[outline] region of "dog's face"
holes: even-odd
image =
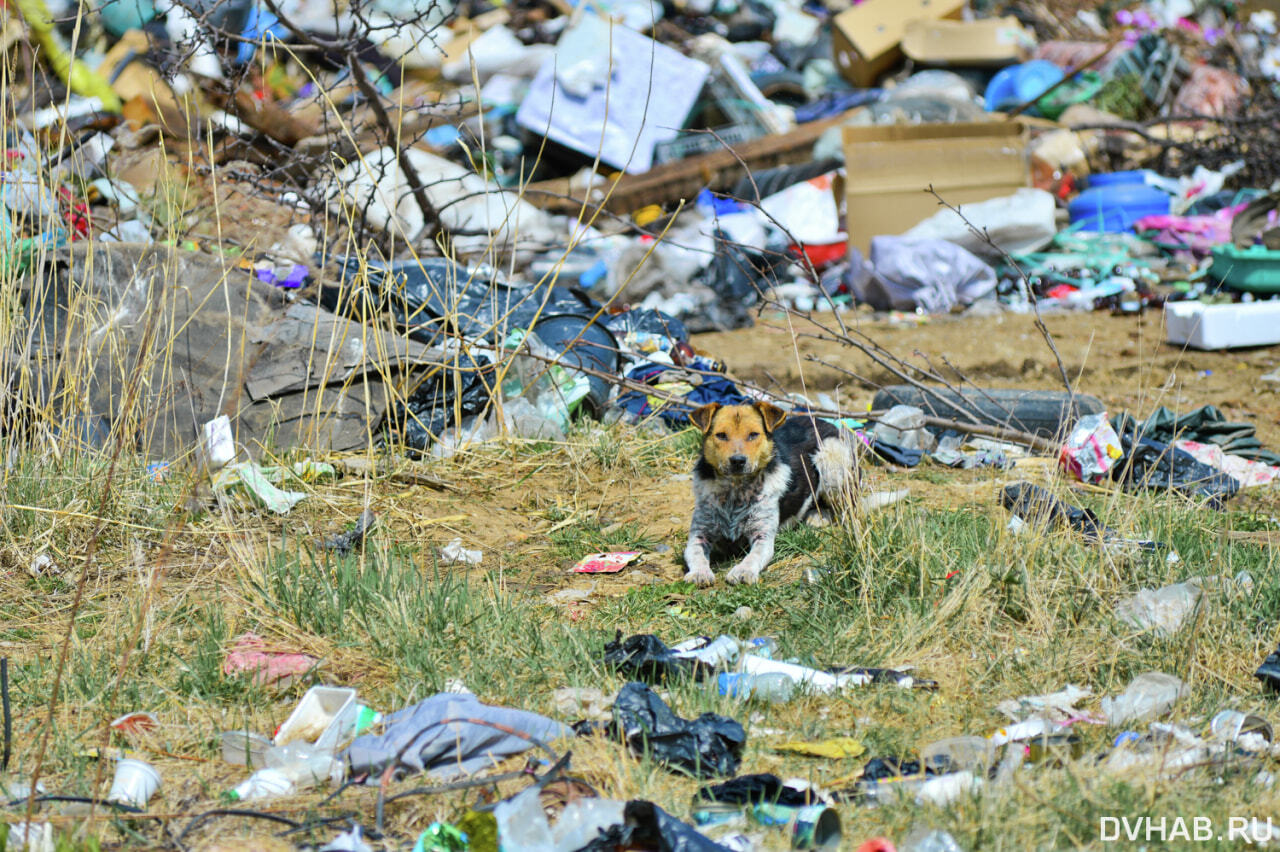
[[[751,405],[722,406],[714,403],[700,408],[690,414],[690,419],[703,433],[702,455],[705,460],[719,473],[726,476],[751,476],[766,466],[772,458],[774,450],[770,434],[786,419],[786,412],[768,403],[758,402]]]

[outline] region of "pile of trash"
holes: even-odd
[[[408,339],[414,368],[345,357],[331,388],[379,372],[374,404],[357,413],[357,393],[332,393],[314,418],[301,411],[275,415],[294,443],[345,450],[370,430],[420,452],[443,453],[503,431],[556,439],[576,412],[680,415],[698,403],[741,400],[714,357],[692,351],[688,333],[749,324],[761,308],[943,312],[997,304],[1011,310],[1166,308],[1170,341],[1208,348],[1277,342],[1269,296],[1279,288],[1274,160],[1259,138],[1280,114],[1274,14],[1183,0],[1154,0],[1111,16],[1084,9],[1061,21],[1013,5],[1004,16],[974,17],[963,3],[620,2],[590,5],[376,2],[357,5],[237,0],[210,11],[198,0],[77,7],[47,0],[23,0],[10,23],[42,51],[9,93],[1,269],[43,282],[50,267],[64,270],[60,286],[83,290],[88,276],[106,305],[126,297],[128,277],[90,274],[86,258],[126,254],[136,267],[140,243],[215,265],[245,284],[238,298],[305,322],[387,322]],[[242,246],[207,248],[194,236],[206,218],[173,210],[172,183],[203,174],[248,185],[256,223],[272,223]],[[280,411],[276,394],[314,391],[316,376],[205,389]],[[182,413],[160,427],[170,446],[222,411],[190,412],[185,397],[160,405]],[[68,415],[91,444],[105,429],[109,401],[98,396]],[[272,427],[239,412],[235,438],[250,445]],[[176,297],[204,313],[219,309],[196,290]],[[48,300],[32,288],[32,315]]]
[[[294,443],[344,450],[369,430],[421,452],[443,453],[503,431],[556,439],[576,412],[663,413],[673,421],[703,401],[741,401],[714,357],[692,351],[688,333],[750,324],[759,309],[903,311],[1105,309],[1125,314],[1165,305],[1170,341],[1208,348],[1277,342],[1271,295],[1280,289],[1273,160],[1258,134],[1272,133],[1280,112],[1274,14],[1186,0],[1153,0],[1111,15],[1083,9],[1060,21],[1013,4],[1004,16],[975,17],[962,2],[613,2],[602,5],[375,2],[360,4],[235,0],[210,11],[199,0],[76,7],[57,0],[23,0],[9,25],[42,51],[9,93],[1,269],[44,282],[49,268],[69,269],[59,286],[84,289],[88,256],[172,247],[246,283],[238,298],[303,321],[386,322],[408,339],[414,368],[345,357],[331,387],[379,372],[374,404],[357,413],[356,393],[332,393],[320,412],[276,415]],[[241,246],[207,248],[195,236],[208,219],[173,208],[172,185],[198,175],[244,183],[261,230]],[[161,422],[167,445],[223,411],[190,412],[185,399],[168,402],[184,422]],[[110,404],[99,396],[68,415],[93,444]],[[211,395],[242,394],[264,411],[284,386],[222,384]],[[109,305],[125,297],[126,279],[96,277],[96,296]],[[271,427],[237,414],[236,440],[252,444]],[[316,376],[277,376],[290,394],[316,388]],[[219,309],[197,292],[176,295],[203,313]],[[47,300],[32,288],[32,315]]]

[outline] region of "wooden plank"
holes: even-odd
[[[801,125],[787,134],[762,137],[732,148],[725,148],[705,154],[657,166],[643,174],[617,176],[592,189],[592,202],[586,206],[590,215],[607,193],[602,207],[611,213],[625,214],[651,204],[664,205],[692,199],[705,187],[719,192],[731,189],[747,172],[805,162],[810,159],[812,146],[827,129],[843,122],[850,113]],[[524,188],[524,199],[550,212],[574,214],[583,208],[583,192],[570,189],[568,177],[528,183]]]

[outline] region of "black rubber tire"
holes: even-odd
[[[907,405],[921,408],[926,415],[965,423],[972,421],[968,415],[973,414],[985,425],[1005,427],[1051,439],[1064,437],[1080,417],[1104,412],[1107,406],[1097,397],[1085,394],[1076,394],[1073,399],[1064,391],[1041,391],[1018,389],[963,389],[959,395],[947,389],[936,389],[937,397],[910,385],[896,385],[883,388],[874,397],[871,408],[882,411],[896,405]],[[938,433],[946,430],[930,426],[930,431]]]

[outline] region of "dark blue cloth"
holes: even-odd
[[[690,412],[699,407],[712,403],[727,405],[750,404],[752,399],[742,394],[728,378],[706,377],[682,400],[666,402],[656,414],[671,427],[680,428],[688,425]],[[616,404],[639,419],[654,414],[654,408],[646,394],[639,391],[628,391],[617,397]],[[670,367],[646,362],[634,368],[626,375],[630,380],[652,385]]]

